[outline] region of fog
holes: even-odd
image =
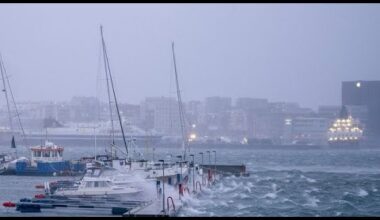
[[[201,100],[209,96],[217,96],[267,98],[271,101],[290,101],[297,102],[306,107],[315,108],[319,105],[339,105],[341,96],[341,81],[350,80],[379,80],[380,34],[380,5],[358,4],[182,4],[0,4],[0,49],[17,101],[61,101],[68,100],[73,96],[96,96],[97,79],[103,70],[99,68],[100,44],[99,26],[103,24],[105,37],[119,102],[138,103],[148,96],[175,96],[171,47],[171,41],[175,42],[178,71],[184,101]]]

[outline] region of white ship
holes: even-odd
[[[333,125],[329,128],[328,135],[328,144],[331,146],[358,146],[361,140],[363,135],[363,131],[360,124],[359,120],[352,118],[352,116],[348,114],[347,109],[343,106],[341,111],[340,113],[340,117],[335,120],[332,124]]]
[[[94,139],[95,134],[98,139],[109,139],[112,133],[111,121],[102,121],[104,122],[75,123],[71,122],[66,124],[62,127],[50,127],[46,129],[46,133],[48,134],[51,139]],[[162,136],[160,133],[153,131],[147,132],[133,125],[124,122],[123,125],[125,128],[125,136],[130,139],[139,140],[146,140],[148,139],[154,142],[160,140]],[[26,133],[27,137],[32,139],[37,138],[38,139],[45,136],[46,134],[40,131],[28,131]],[[122,134],[121,130],[115,127],[113,132],[115,139],[122,139]]]

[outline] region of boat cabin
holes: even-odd
[[[40,145],[41,146],[35,146],[30,148],[31,150],[31,162],[32,166],[36,166],[37,162],[37,161],[48,162],[58,162],[63,161],[63,152],[64,148],[56,145],[51,142],[46,141],[44,146]]]

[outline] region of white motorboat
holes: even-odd
[[[105,176],[99,175],[101,176],[89,176],[85,175],[80,181],[76,182],[73,186],[67,187],[58,188],[54,193],[54,195],[67,196],[125,196],[127,195],[132,196],[136,195],[143,191],[141,188],[135,186],[133,181],[127,182],[129,181],[121,181],[114,178],[116,177]]]

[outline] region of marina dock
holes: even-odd
[[[203,168],[206,170],[210,169],[210,170],[214,171],[215,169],[216,173],[223,175],[224,176],[234,175],[237,176],[249,176],[249,173],[246,172],[246,167],[244,164],[240,165],[222,165],[218,164],[214,165],[205,164],[199,166]]]

